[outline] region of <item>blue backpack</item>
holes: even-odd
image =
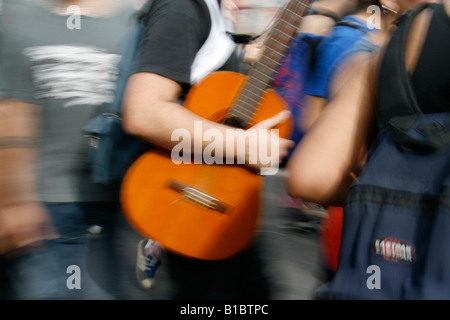
[[[344,208],[342,235],[338,269],[332,280],[317,291],[316,299],[376,299],[389,300],[412,299],[450,299],[450,112],[423,114],[417,102],[410,77],[405,67],[405,48],[409,29],[414,18],[425,7],[435,8],[435,5],[427,4],[404,14],[386,50],[386,55],[393,59],[384,59],[382,67],[390,73],[380,74],[379,83],[377,117],[380,129],[375,141],[371,146],[365,168],[351,187]],[[385,88],[395,88],[395,95],[390,90]]]

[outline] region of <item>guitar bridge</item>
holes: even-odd
[[[176,180],[171,180],[169,183],[169,188],[181,194],[184,198],[197,204],[208,209],[214,210],[219,212],[225,214],[229,206],[223,202],[218,199],[207,194],[193,187]]]

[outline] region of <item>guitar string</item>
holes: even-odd
[[[249,107],[253,107],[255,104],[259,104],[260,101],[262,97],[262,95],[256,93],[255,90],[251,90],[250,86],[254,88],[262,93],[267,89],[266,86],[263,90],[259,85],[254,84],[256,83],[249,82],[245,90],[247,94],[246,96],[245,94],[243,99],[240,103],[245,105]],[[238,114],[245,117],[246,118],[250,118],[252,114],[252,112],[246,108],[242,109],[242,104],[239,109],[235,109],[235,114]],[[255,79],[264,85],[267,85],[267,82],[259,79],[258,77],[253,78]],[[258,71],[259,74],[271,79],[271,77],[267,76],[264,72]],[[256,98],[252,98],[249,94],[249,93],[255,96],[256,96]],[[247,101],[250,99],[251,103]]]
[[[296,6],[291,10],[288,5],[276,26],[272,29],[272,35],[279,36],[279,40],[275,38],[270,38],[261,58],[261,63],[254,68],[253,72],[258,75],[262,75],[266,77],[268,81],[272,80],[272,76],[270,76],[258,68],[262,66],[269,70],[272,75],[275,69],[263,64],[264,60],[268,60],[279,66],[280,62],[273,59],[269,56],[271,51],[275,52],[283,58],[284,55],[275,50],[271,45],[276,48],[285,47],[283,48],[288,48],[287,44],[294,37],[287,33],[287,32],[295,34],[295,30],[298,26],[291,23],[292,20],[297,21],[297,19],[302,20],[305,8],[311,9],[310,7],[300,2],[296,1],[292,6]],[[259,96],[257,100],[251,98],[247,96],[247,100],[250,100],[250,102],[242,100],[240,105],[237,103],[231,114],[234,116],[243,116],[245,121],[248,122],[259,109],[258,106],[264,97],[257,95]],[[254,95],[248,87],[249,86],[259,89],[259,87],[251,81],[254,78],[262,84],[268,86],[269,83],[258,78],[251,77],[244,88],[242,94],[250,92]],[[252,111],[247,108],[243,108],[242,103],[254,110]],[[303,11],[299,15],[299,11],[299,7],[303,7]],[[266,87],[260,90],[262,93],[268,88]]]
[[[285,43],[291,40],[293,36],[289,36],[287,33],[283,32],[283,23],[287,24],[290,28],[295,30],[297,27],[289,22],[286,18],[280,21],[282,22],[278,24],[276,29],[274,30],[277,32],[281,32],[282,35],[286,35],[288,38],[288,40],[285,39]],[[266,52],[264,56],[263,55],[263,59],[269,59],[269,61],[274,60],[269,56],[271,52]],[[280,42],[275,39],[274,46],[276,47],[277,44],[282,46],[287,47],[285,44]],[[284,56],[278,52],[272,48],[273,47],[268,46],[269,50],[271,50],[282,57]],[[300,17],[299,15],[291,10],[287,10],[292,13],[298,18]],[[267,76],[268,79],[271,79],[273,77]],[[272,68],[270,68],[270,72],[273,72]],[[256,71],[260,73],[261,71],[256,69]],[[262,84],[266,85],[268,83],[264,82]],[[277,64],[279,63],[276,61],[272,61]],[[243,113],[248,116],[248,113]],[[302,5],[303,7],[303,4],[299,4]],[[297,5],[299,5],[298,2]],[[294,19],[296,18],[291,18]]]

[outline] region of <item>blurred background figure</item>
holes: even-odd
[[[135,10],[131,2],[124,0],[59,1],[47,0],[4,0],[0,17],[0,160],[0,253],[9,287],[7,299],[111,299],[119,296],[118,289],[113,287],[117,279],[111,241],[104,245],[104,250],[89,260],[90,240],[94,237],[111,235],[118,209],[118,187],[91,184],[85,165],[87,147],[80,128],[98,111],[101,104],[113,99],[117,64],[120,59],[117,51],[129,25],[130,17]],[[92,279],[89,270],[91,262],[102,264],[102,279]],[[108,283],[105,291],[98,282]]]
[[[354,12],[357,6],[357,0],[342,0],[338,1],[318,0],[312,4],[308,15],[304,17],[295,36],[291,41],[285,57],[273,79],[272,85],[276,91],[280,94],[289,105],[295,117],[295,126],[292,138],[297,144],[302,137],[305,130],[303,123],[306,116],[306,96],[308,87],[321,68],[322,73],[327,66],[320,66],[320,63],[324,64],[322,56],[325,50],[319,50],[331,37],[330,33],[337,23],[341,23],[341,21],[344,16]],[[326,63],[332,64],[331,58]],[[333,60],[338,58],[333,56]],[[289,155],[285,160],[289,160]]]
[[[305,88],[305,101],[302,115],[300,118],[300,127],[302,132],[306,132],[312,125],[328,102],[332,98],[330,90],[334,74],[339,71],[341,64],[346,57],[353,52],[353,47],[360,40],[365,37],[369,37],[369,33],[378,33],[380,30],[369,25],[368,22],[372,11],[367,12],[370,5],[375,5],[380,7],[378,0],[360,0],[349,7],[349,11],[335,25],[324,39],[317,44],[315,55],[314,66]],[[377,45],[374,45],[374,49],[370,48],[366,50],[375,50]]]
[[[310,129],[339,89],[334,87],[342,86],[344,81],[339,76],[346,67],[353,54],[362,51],[376,53],[382,43],[386,33],[388,33],[391,16],[380,15],[377,27],[369,23],[370,16],[377,10],[381,11],[381,3],[377,0],[359,0],[353,3],[354,9],[345,14],[321,41],[316,45],[315,52],[314,64],[304,89],[304,102],[299,123],[300,131],[305,133]],[[322,253],[327,270],[326,274],[333,275],[337,268],[337,260],[340,243],[340,228],[342,217],[342,207],[325,206],[326,210],[320,224],[321,246]]]
[[[337,24],[341,24],[345,17],[355,12],[359,2],[355,0],[342,0],[338,1],[318,0],[313,3],[307,16],[303,18],[298,31],[290,43],[284,59],[273,79],[272,86],[284,99],[290,107],[295,119],[295,125],[292,139],[296,144],[301,140],[306,130],[303,125],[308,113],[308,104],[307,93],[308,88],[314,88],[312,81],[320,77],[323,82],[328,78],[327,74],[342,52],[342,47],[349,46],[349,41],[344,37],[339,38],[333,34]],[[281,190],[279,205],[289,213],[284,227],[298,230],[302,232],[319,232],[321,220],[326,213],[326,208],[320,204],[291,197],[285,189]],[[345,31],[355,36],[351,38],[352,42],[363,32],[351,27],[341,27]],[[341,49],[328,51],[327,47],[333,42],[337,45],[341,45]],[[284,160],[284,166],[288,161],[293,150]]]

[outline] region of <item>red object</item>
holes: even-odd
[[[341,241],[342,228],[343,212],[343,208],[330,206],[327,210],[327,212],[323,218],[321,223],[320,240],[320,244],[323,257],[327,265],[333,272],[337,272],[338,263],[338,259]]]

